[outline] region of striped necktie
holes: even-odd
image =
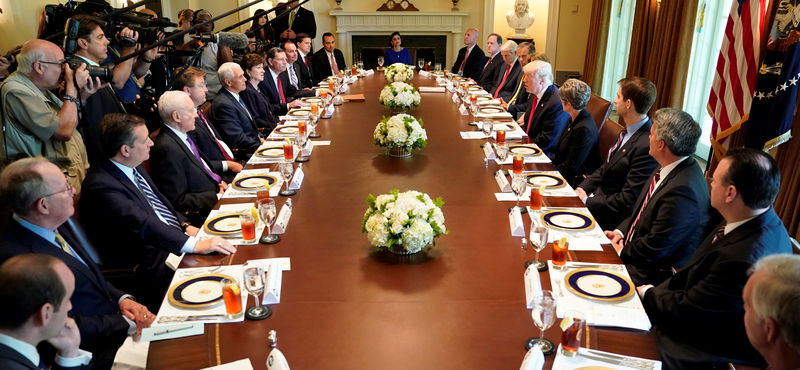
[[[146,197],[154,211],[165,224],[176,227],[179,231],[181,229],[180,225],[175,215],[164,205],[145,179],[138,171],[134,170],[134,177],[136,181],[136,184]]]
[[[538,104],[538,100],[539,100],[538,96],[534,94],[532,94],[532,98],[531,111],[529,116],[527,122],[526,132],[529,136],[530,137],[532,125],[532,119],[536,110]]]
[[[718,228],[713,239],[711,244],[713,245],[714,244],[725,235],[725,230],[726,224],[724,224]]]
[[[292,65],[287,65],[288,72],[290,83],[295,89],[298,89],[297,78],[297,77],[294,70]]]
[[[75,256],[67,244],[65,240],[60,234],[60,233],[56,232],[55,235],[55,240],[60,246],[63,251],[72,256],[75,257]]]
[[[610,161],[610,160],[612,156],[621,145],[622,141],[624,137],[627,133],[627,129],[625,127],[620,133],[617,140],[613,146],[609,149],[607,156],[607,162]]]
[[[648,191],[639,210],[635,219],[631,225],[628,232],[626,237],[625,244],[627,244],[631,240],[635,230],[637,224],[639,219],[643,212],[654,190],[656,185],[660,179],[660,168],[657,170],[652,178]]]

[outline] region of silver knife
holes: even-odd
[[[579,355],[585,358],[601,362],[645,370],[652,370],[654,366],[653,362],[638,359],[615,355],[611,356],[605,353],[599,354],[601,353],[593,352],[591,354],[584,352],[580,352]]]
[[[164,316],[159,318],[158,321],[160,323],[183,322],[188,321],[197,321],[212,320],[225,319],[227,315],[217,314],[211,314],[207,315],[203,315],[183,316]]]

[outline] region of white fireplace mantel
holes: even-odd
[[[352,35],[387,35],[387,48],[389,47],[388,36],[393,32],[398,31],[405,35],[443,35],[447,37],[448,51],[446,61],[448,66],[454,63],[458,50],[464,45],[462,36],[465,29],[463,25],[463,18],[467,16],[468,12],[446,12],[386,11],[382,12],[366,11],[331,11],[330,15],[336,17],[336,32],[339,36],[337,41],[343,53],[348,64],[352,64]]]

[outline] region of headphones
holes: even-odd
[[[212,19],[213,17],[210,12],[206,10],[201,8],[193,12],[191,19],[191,25],[194,26],[199,23],[197,19],[198,18],[198,14],[202,13],[205,15],[209,15]],[[210,22],[212,26],[212,30],[214,27],[214,22]]]

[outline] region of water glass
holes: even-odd
[[[290,196],[296,194],[296,191],[289,189],[289,184],[294,172],[293,163],[288,161],[283,162],[279,163],[279,170],[283,178],[286,185],[286,188],[279,193],[280,195],[285,196]]]
[[[247,309],[246,312],[246,316],[251,319],[262,319],[267,317],[272,312],[269,308],[264,306],[259,298],[264,293],[265,285],[264,272],[262,267],[257,264],[248,261],[243,267],[243,282],[245,287],[250,294],[254,296],[254,306]]]
[[[539,337],[529,338],[526,344],[526,348],[529,349],[535,346],[539,347],[543,354],[548,355],[554,352],[555,347],[552,342],[544,337],[544,331],[550,328],[555,323],[556,317],[556,301],[551,291],[543,289],[541,294],[533,298],[531,316],[535,326],[540,330]]]
[[[273,244],[280,241],[280,236],[272,234],[272,227],[276,220],[277,209],[274,199],[270,198],[266,198],[258,200],[258,210],[260,218],[267,228],[267,235],[262,236],[259,243],[266,244]]]

